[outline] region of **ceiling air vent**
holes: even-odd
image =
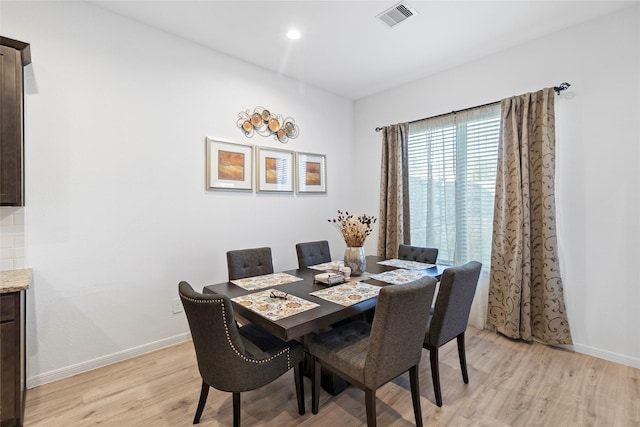
[[[413,16],[417,14],[417,11],[407,4],[403,2],[400,2],[375,17],[379,19],[391,28],[400,23]]]

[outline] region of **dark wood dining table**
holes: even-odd
[[[286,341],[297,339],[302,340],[305,335],[318,331],[340,321],[347,319],[374,308],[378,298],[371,298],[347,307],[308,294],[321,289],[325,289],[327,285],[315,282],[313,277],[322,272],[314,269],[304,268],[284,271],[285,273],[304,279],[302,280],[276,286],[272,288],[318,304],[318,307],[275,321],[266,318],[242,305],[232,301],[234,311],[243,318],[257,325],[274,335]],[[365,275],[361,278],[357,276],[352,276],[351,281],[362,281],[373,285],[386,286],[390,284],[369,278],[370,274],[376,274],[395,269],[395,267],[377,264],[385,258],[375,256],[366,256],[366,271],[369,275]],[[233,298],[255,292],[246,290],[230,282],[221,283],[205,286],[202,293],[217,293]],[[446,267],[437,265],[424,271],[429,275],[439,277]]]

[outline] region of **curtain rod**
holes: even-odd
[[[428,119],[431,119],[445,116],[450,114],[454,114],[471,110],[499,103],[499,101],[489,103],[467,108],[460,110],[455,110],[449,113],[446,113],[430,117]],[[563,91],[569,88],[571,86],[568,82],[563,82],[558,86],[554,86],[554,90],[558,95]],[[383,127],[376,127],[374,131],[378,132],[384,129]],[[412,123],[426,119],[417,119],[419,120],[410,121],[409,123]]]

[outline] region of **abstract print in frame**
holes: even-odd
[[[267,148],[263,147],[256,147],[256,152],[257,192],[293,192],[293,151]]]
[[[297,193],[326,193],[327,189],[326,184],[326,156],[324,155],[309,153],[296,152],[296,187]]]
[[[234,190],[252,190],[253,186],[253,145],[243,144],[211,139],[206,137],[206,160],[207,164],[206,185],[207,190],[213,189]]]

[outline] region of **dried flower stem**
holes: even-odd
[[[372,226],[376,221],[376,217],[365,215],[355,216],[345,211],[343,214],[339,209],[337,218],[327,220],[332,223],[333,223],[342,235],[348,247],[359,247],[363,246],[367,236],[372,233]]]

